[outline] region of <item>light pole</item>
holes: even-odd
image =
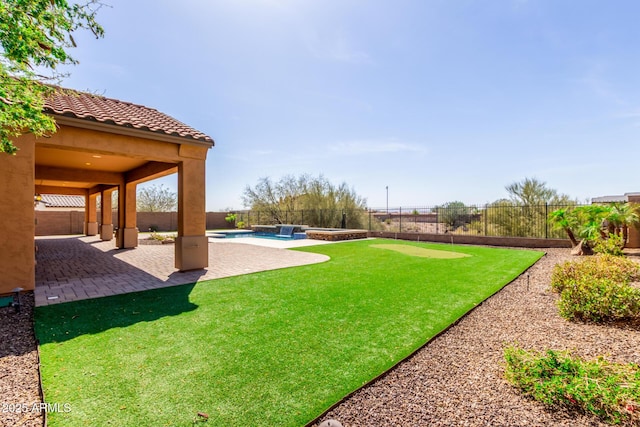
[[[389,195],[389,188],[390,187],[386,186],[386,207],[387,219],[389,216],[389,204],[388,202],[389,198],[388,193]]]

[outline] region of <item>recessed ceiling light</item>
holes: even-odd
[[[100,155],[92,155],[93,158],[102,158],[102,156]]]
[[[86,162],[85,165],[89,166],[92,164],[90,162]]]

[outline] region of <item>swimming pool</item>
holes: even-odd
[[[218,231],[213,234],[208,235],[211,237],[218,238],[258,238],[276,240],[286,240],[284,241],[302,239],[306,238],[306,233],[295,233],[291,236],[278,236],[272,233],[261,232],[257,232],[245,230],[234,230],[232,231]]]

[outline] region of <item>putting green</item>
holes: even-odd
[[[472,255],[456,252],[423,248],[415,246],[402,244],[374,244],[369,247],[395,251],[404,254],[412,256],[428,258],[449,259],[469,257]]]

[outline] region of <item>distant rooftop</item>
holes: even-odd
[[[209,136],[155,109],[135,104],[88,93],[59,88],[57,88],[53,96],[46,101],[44,111],[51,114],[69,117],[157,133],[205,142],[213,144],[213,139]]]
[[[623,195],[604,196],[592,198],[592,203],[623,203],[629,201],[629,196],[636,196],[640,195],[640,193],[636,192],[626,193]]]
[[[41,202],[45,204],[46,207],[59,208],[85,208],[85,197],[78,195],[63,195],[41,194]]]

